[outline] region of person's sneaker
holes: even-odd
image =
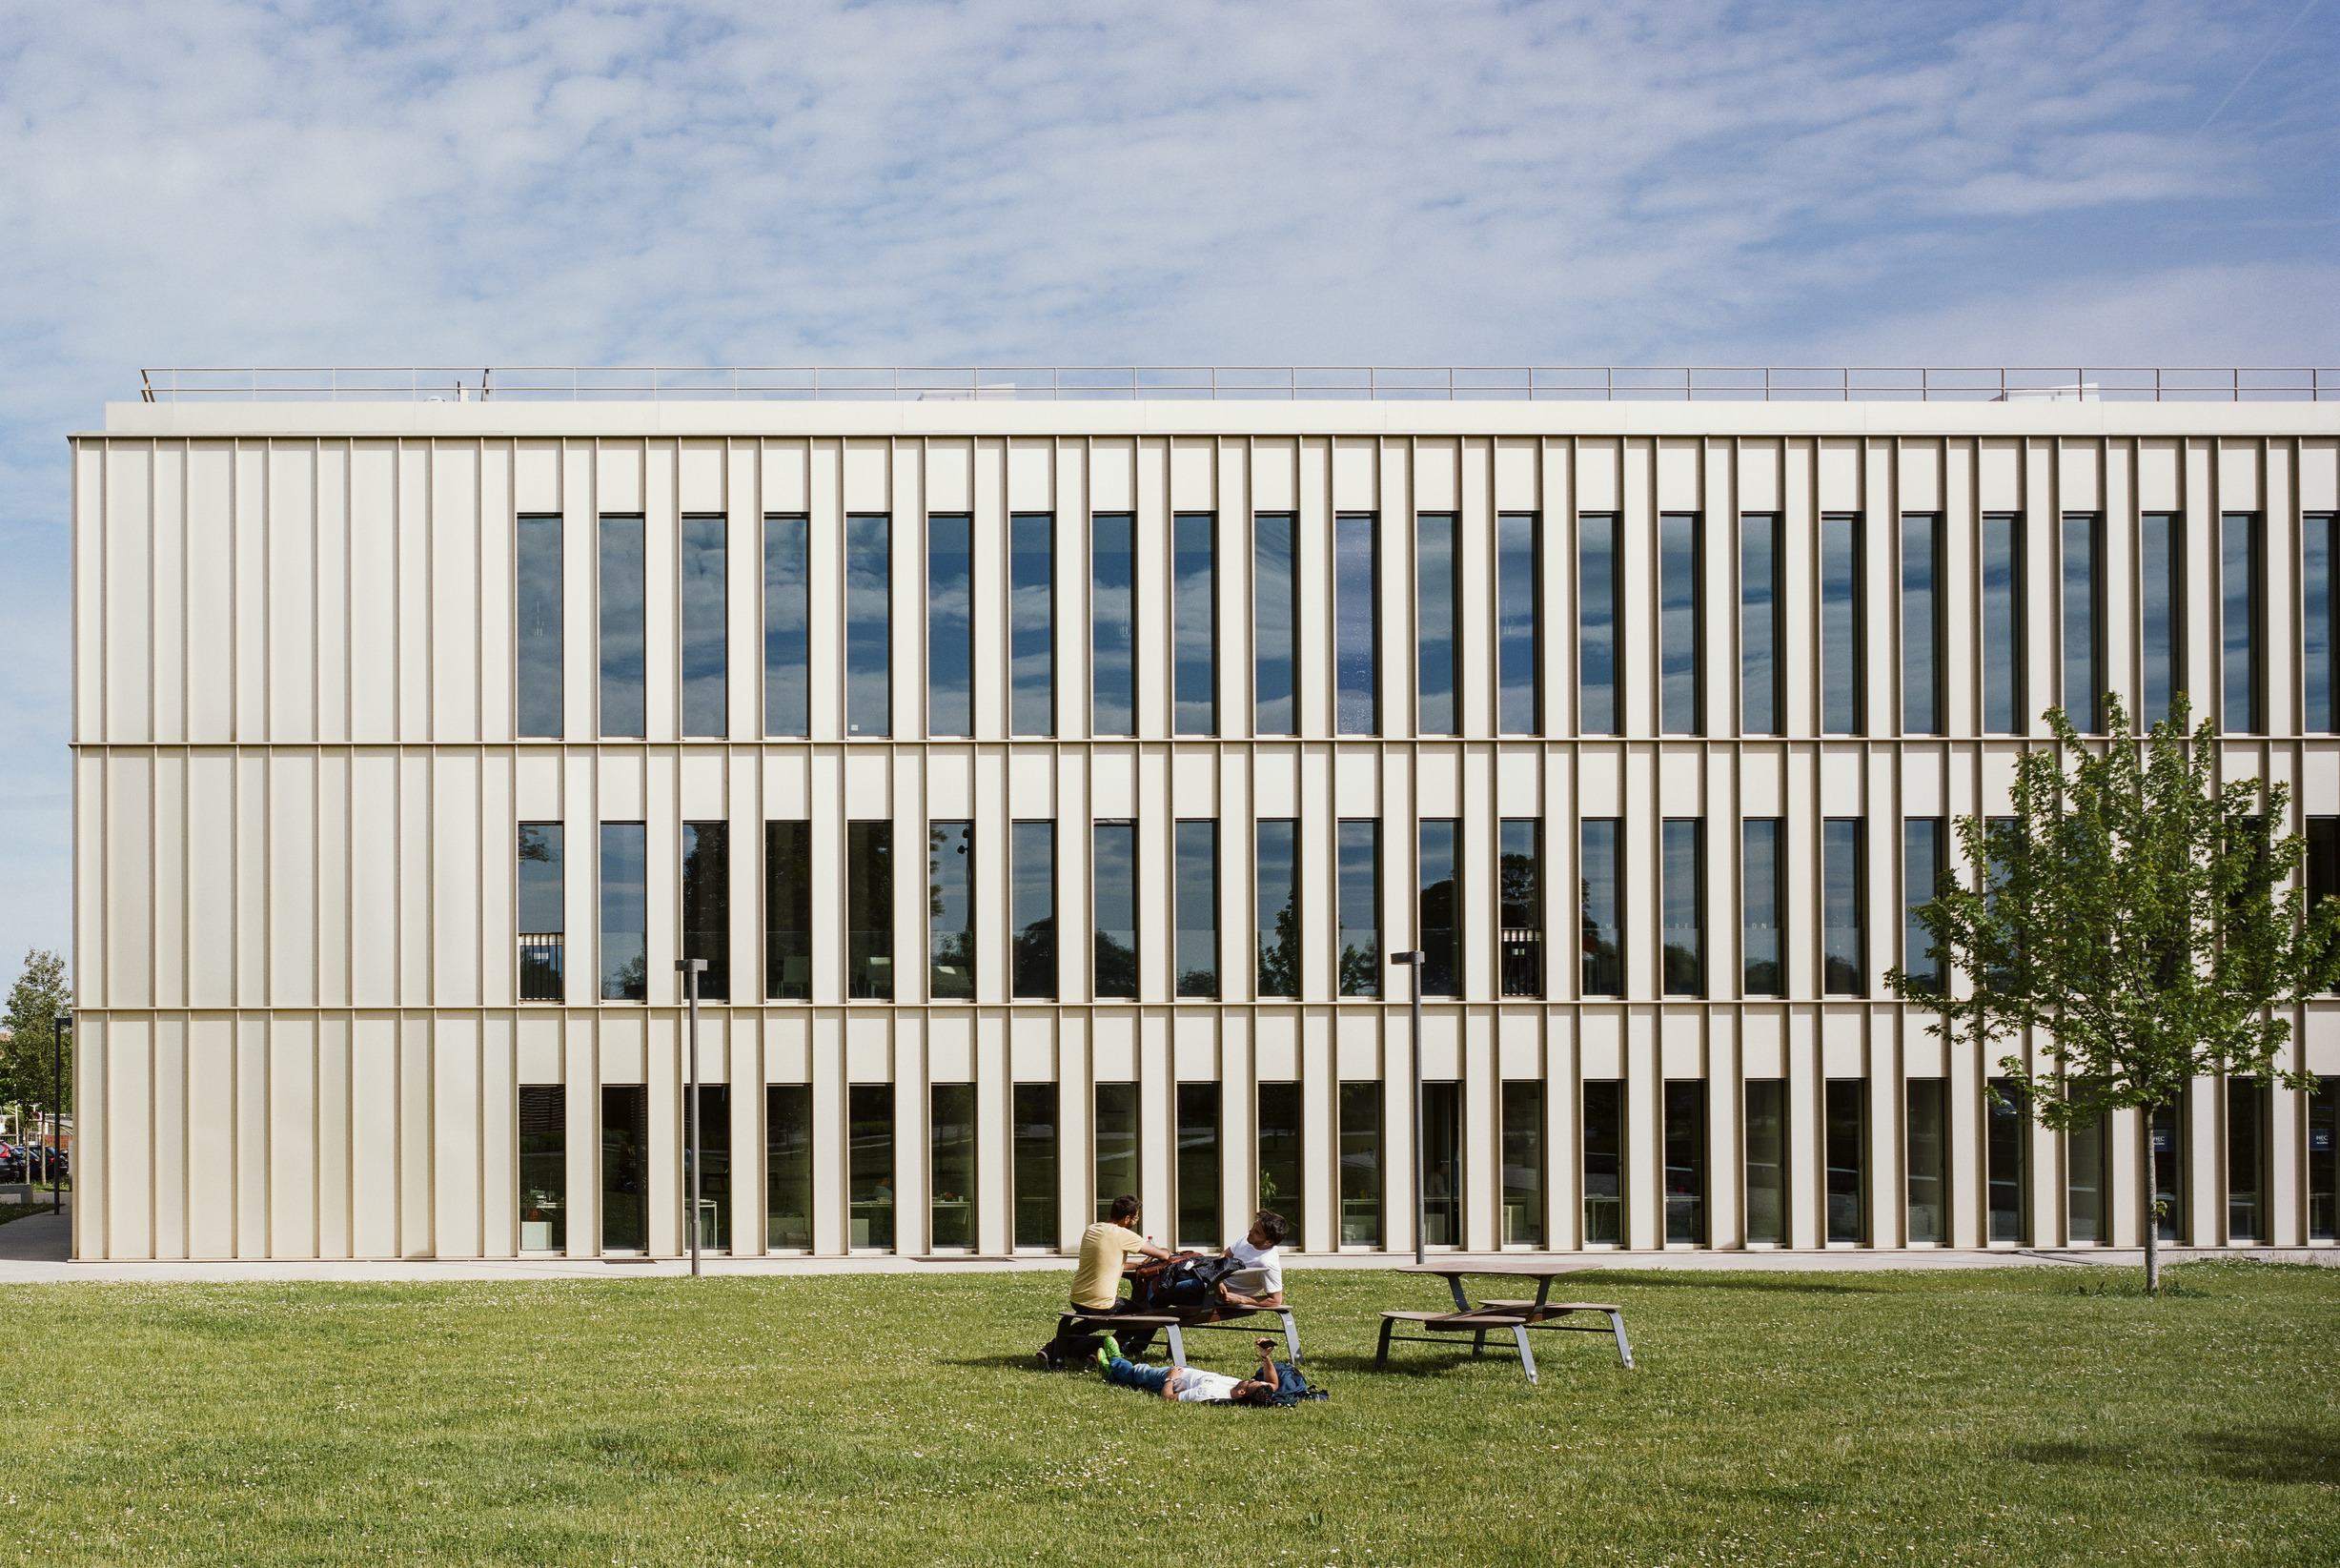
[[[1058,1364],[1048,1348],[1044,1346],[1035,1352],[1036,1364],[1040,1370],[1053,1370]]]
[[[1095,1358],[1100,1371],[1109,1371],[1115,1361],[1122,1358],[1123,1354],[1115,1337],[1109,1334],[1102,1336]]]

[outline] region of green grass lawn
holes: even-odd
[[[872,1563],[1649,1564],[2152,1561],[2329,1564],[2340,1560],[2340,1270],[2203,1263],[2171,1272],[2173,1294],[2144,1299],[2136,1274],[2085,1269],[1868,1274],[1579,1273],[1570,1293],[1624,1304],[1639,1368],[1624,1372],[1605,1337],[1539,1335],[1542,1388],[1529,1389],[1512,1360],[1412,1347],[1390,1374],[1370,1368],[1376,1308],[1438,1305],[1435,1283],[1374,1273],[1293,1273],[1311,1373],[1333,1397],[1289,1412],[1175,1405],[1028,1363],[1065,1280],[1035,1274],[444,1285],[89,1285],[0,1287],[10,1347],[0,1390],[0,1560],[49,1563]],[[1197,1360],[1233,1371],[1245,1338],[1197,1334]]]

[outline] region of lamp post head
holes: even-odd
[[[708,966],[708,961],[700,958],[677,959],[675,966],[678,972],[704,971]]]
[[[73,1015],[70,1009],[59,1009],[54,1016],[55,1025],[61,1028],[71,1028],[73,1024]]]
[[[1418,950],[1394,952],[1389,955],[1389,962],[1392,967],[1406,967],[1419,965],[1426,961],[1426,953]]]

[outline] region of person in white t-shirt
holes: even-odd
[[[1245,1380],[1193,1367],[1150,1367],[1135,1364],[1120,1354],[1110,1334],[1097,1352],[1097,1362],[1107,1381],[1158,1395],[1163,1398],[1186,1402],[1235,1402],[1268,1406],[1281,1385],[1281,1376],[1272,1358],[1273,1342],[1266,1337],[1254,1341],[1261,1362],[1261,1376]]]
[[[1241,1268],[1220,1286],[1223,1300],[1231,1306],[1268,1309],[1280,1308],[1284,1305],[1280,1245],[1289,1233],[1289,1225],[1280,1214],[1263,1210],[1256,1214],[1246,1237],[1227,1248],[1224,1254],[1234,1259]]]

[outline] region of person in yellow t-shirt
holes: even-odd
[[[1070,1292],[1071,1307],[1089,1315],[1107,1315],[1129,1311],[1129,1302],[1118,1294],[1122,1275],[1136,1266],[1132,1258],[1170,1259],[1179,1254],[1147,1241],[1138,1232],[1141,1204],[1134,1194],[1122,1194],[1112,1201],[1109,1219],[1089,1225],[1084,1232]],[[1133,1357],[1142,1354],[1152,1339],[1154,1330],[1149,1328],[1120,1336],[1126,1354]],[[1063,1364],[1061,1349],[1053,1340],[1039,1351],[1039,1361],[1048,1367]]]

